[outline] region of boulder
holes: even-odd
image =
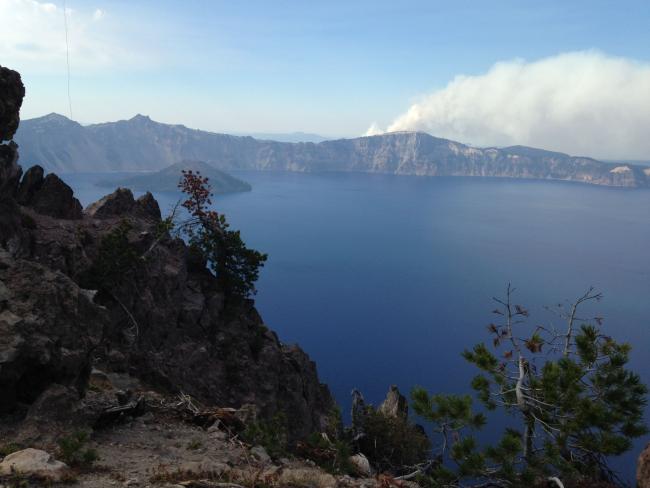
[[[15,473],[26,476],[32,476],[44,478],[60,482],[69,467],[64,463],[56,460],[48,453],[39,449],[28,448],[8,455],[0,464],[0,476],[9,476]]]
[[[650,445],[649,443],[641,454],[640,454],[637,465],[637,470],[636,474],[637,480],[637,488],[650,488]]]
[[[272,462],[271,458],[263,446],[254,446],[250,451],[251,455],[258,461],[263,464],[269,464]]]
[[[349,457],[349,461],[358,476],[367,477],[373,476],[373,471],[369,461],[365,455],[361,453],[359,453]]]
[[[377,411],[387,417],[401,418],[405,421],[408,417],[408,401],[399,391],[396,385],[391,385],[385,399],[379,407]]]
[[[33,194],[29,200],[29,206],[42,215],[47,215],[51,217],[62,219],[82,219],[82,207],[79,201],[74,197],[72,189],[55,174],[49,173],[44,179],[39,189]]]

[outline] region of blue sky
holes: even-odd
[[[457,75],[482,76],[496,63],[516,59],[532,62],[570,52],[595,50],[600,55],[644,64],[650,62],[650,1],[413,1],[391,2],[369,1],[176,1],[68,0],[70,29],[71,87],[74,118],[86,123],[127,118],[139,112],[158,120],[223,132],[285,132],[299,130],[334,136],[354,136],[364,133],[373,122],[382,129],[389,126],[419,100],[446,87]],[[34,0],[0,0],[0,15],[15,15],[12,29],[0,35],[0,63],[16,67],[22,72],[29,90],[23,116],[32,117],[53,111],[67,113],[62,2],[45,3]]]

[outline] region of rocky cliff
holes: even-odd
[[[16,137],[22,147],[22,159],[29,164],[41,164],[54,171],[102,171],[159,169],[185,159],[206,161],[223,170],[347,171],[429,176],[477,176],[563,180],[610,186],[637,187],[650,187],[650,169],[626,163],[606,163],[585,157],[573,157],[565,154],[519,146],[504,148],[476,148],[423,133],[411,132],[390,133],[376,136],[326,141],[318,143],[289,143],[220,134],[190,129],[184,126],[162,124],[140,114],[129,120],[83,126],[60,115],[52,114],[23,123]]]
[[[127,373],[165,391],[187,393],[209,405],[230,406],[255,405],[261,418],[270,418],[280,411],[286,416],[289,435],[296,439],[320,430],[334,403],[327,388],[319,382],[315,365],[299,347],[285,345],[267,328],[250,300],[242,303],[225,303],[223,291],[200,257],[192,254],[183,241],[160,230],[161,219],[158,204],[149,193],[136,200],[129,190],[121,189],[83,210],[66,183],[52,173],[45,176],[42,167],[32,167],[22,178],[16,145],[11,142],[0,147],[0,415],[29,416],[55,397],[67,397],[83,403],[91,368],[99,366],[105,371]],[[90,272],[102,251],[102,242],[119,226],[126,230],[126,240],[136,259],[133,266],[121,273],[107,294],[90,289],[95,277]],[[24,90],[18,73],[0,67],[0,138],[10,141],[16,129]]]

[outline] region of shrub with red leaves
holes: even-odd
[[[224,215],[210,209],[213,196],[209,182],[209,178],[202,176],[199,171],[184,170],[178,187],[188,197],[180,204],[190,213],[190,219],[183,223],[182,229],[187,235],[190,245],[198,249],[208,261],[210,267],[215,274],[227,296],[231,298],[246,298],[256,293],[255,284],[259,276],[259,268],[263,266],[268,256],[255,250],[247,248],[240,236],[240,232],[231,230]]]

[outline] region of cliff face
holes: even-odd
[[[54,174],[44,177],[41,167],[30,168],[21,181],[15,145],[2,147],[12,156],[0,159],[0,180],[3,224],[0,230],[0,392],[0,413],[24,413],[62,386],[79,399],[83,397],[91,368],[97,364],[105,370],[127,373],[168,391],[187,393],[210,405],[227,406],[256,405],[261,418],[270,418],[280,411],[286,415],[289,434],[295,439],[319,430],[334,405],[327,387],[319,382],[315,365],[299,347],[282,345],[275,334],[264,325],[251,300],[236,305],[224,303],[224,294],[200,257],[192,255],[183,241],[164,233],[159,240],[160,209],[150,193],[135,201],[130,191],[121,189],[82,211],[70,188]],[[106,295],[85,288],[93,280],[88,271],[100,252],[102,239],[124,221],[129,221],[128,242],[138,257],[137,263],[125,272]],[[6,79],[8,70],[0,69],[0,83]],[[10,72],[14,84],[21,82],[16,72]],[[5,123],[2,134],[13,135]],[[13,115],[17,118],[19,105],[14,103]]]
[[[21,126],[17,139],[24,147],[22,158],[30,164],[48,164],[50,169],[60,171],[154,170],[187,159],[206,161],[221,169],[300,171],[350,171],[429,176],[476,176],[566,180],[609,186],[650,187],[650,173],[647,168],[626,164],[617,165],[583,157],[573,157],[565,154],[519,146],[504,148],[478,148],[416,132],[391,133],[375,136],[310,143],[288,143],[211,133],[187,128],[181,125],[160,124],[140,115],[126,121],[82,126],[59,115],[53,114],[41,118],[30,120]]]

